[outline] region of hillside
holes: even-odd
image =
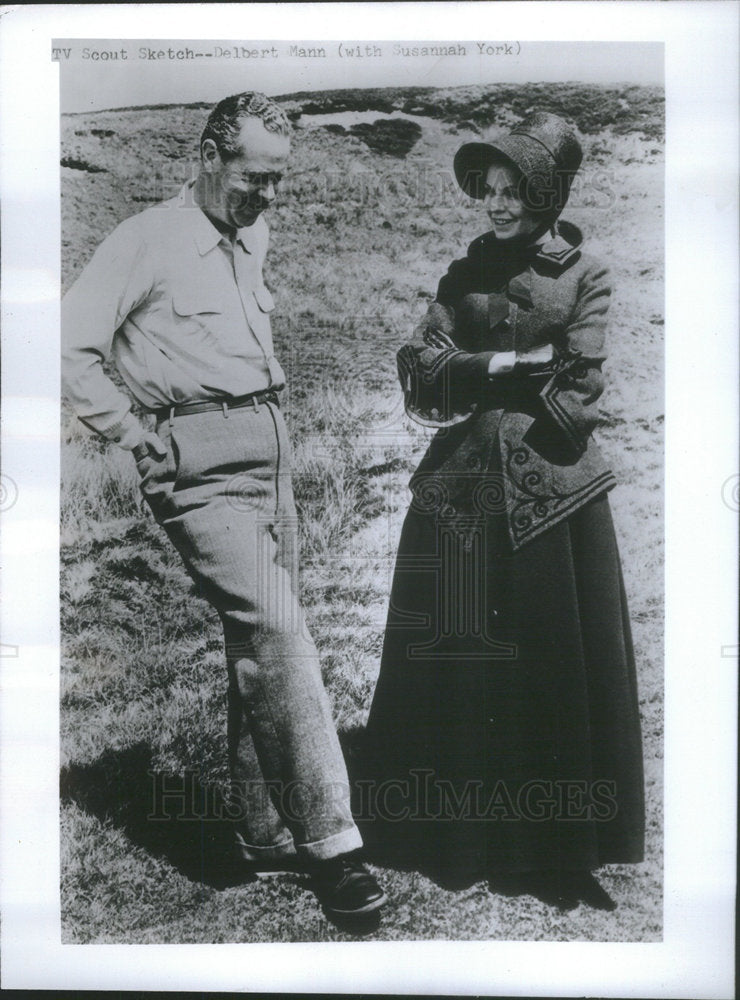
[[[324,91],[299,91],[276,96],[275,100],[288,107],[292,117],[347,111],[400,112],[424,115],[455,124],[467,121],[484,128],[507,123],[509,115],[522,117],[530,107],[554,112],[572,120],[583,134],[595,133],[609,127],[618,134],[637,131],[647,138],[662,138],[664,134],[664,97],[662,88],[631,85],[584,86],[578,83],[534,83],[523,85],[499,84],[439,89],[430,87],[341,89]],[[119,108],[115,111],[146,111],[182,108],[209,112],[211,106],[203,101],[185,104],[156,104]]]

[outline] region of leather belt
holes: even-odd
[[[222,411],[226,418],[229,410],[251,406],[257,411],[260,403],[269,402],[279,406],[279,398],[276,389],[267,389],[237,397],[232,397],[221,400],[205,400],[159,408],[153,411],[158,419],[171,419],[175,417],[213,411]]]

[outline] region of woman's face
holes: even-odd
[[[517,185],[519,181],[519,175],[512,167],[499,163],[495,163],[489,168],[486,179],[486,191],[484,203],[492,224],[497,239],[506,240],[518,236],[525,236],[535,230],[539,224],[539,220],[524,206],[517,193]]]

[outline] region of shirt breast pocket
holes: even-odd
[[[203,290],[196,287],[189,289],[185,288],[174,290],[172,296],[172,307],[175,315],[183,319],[206,320],[208,316],[220,314],[223,310],[222,306],[209,290]]]
[[[172,318],[173,332],[180,343],[189,342],[193,350],[198,349],[203,350],[204,346],[219,342],[223,336],[224,321],[222,304],[213,293],[213,289],[195,286],[191,289],[183,288],[174,288],[172,295]],[[205,363],[208,354],[202,358]]]

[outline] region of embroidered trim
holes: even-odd
[[[539,521],[529,530],[517,537],[510,520],[509,525],[513,548],[517,550],[537,536],[562,521],[574,511],[596,496],[609,490],[618,484],[612,473],[608,472],[598,477],[581,490],[574,494],[570,503],[564,505],[552,516]]]
[[[558,399],[561,393],[567,390],[568,386],[564,386],[558,383],[565,373],[569,373],[569,380],[579,381],[586,378],[587,372],[586,366],[582,359],[582,352],[575,350],[570,350],[560,355],[553,361],[551,369],[553,375],[541,392],[541,397],[553,416],[558,422],[577,448],[583,450],[583,442],[576,423],[571,415]]]
[[[531,450],[523,445],[514,446],[508,439],[503,439],[506,450],[505,468],[507,478],[514,492],[513,504],[509,509],[509,522],[513,541],[518,544],[537,532],[540,528],[562,518],[575,506],[582,502],[586,496],[605,490],[608,484],[614,485],[616,481],[609,470],[601,474],[576,493],[540,489],[543,483],[542,474],[534,468],[526,469],[531,457]]]
[[[415,421],[425,426],[440,427],[452,426],[468,419],[477,408],[477,403],[472,403],[463,412],[454,412],[449,404],[449,399],[443,398],[449,391],[449,387],[443,382],[440,390],[436,383],[441,371],[450,358],[463,353],[459,349],[449,348],[442,350],[431,362],[428,367],[422,366],[412,345],[404,345],[397,354],[398,374],[404,396],[404,404],[407,414]]]
[[[453,348],[448,348],[442,350],[433,360],[426,371],[422,376],[422,380],[426,382],[434,382],[441,368],[454,356],[464,354],[461,350]]]

